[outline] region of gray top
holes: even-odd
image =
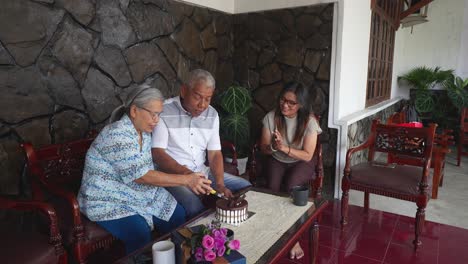
[[[310,118],[303,136],[302,135],[301,141],[297,144],[289,143],[293,141],[296,130],[297,124],[297,116],[292,118],[285,117],[286,123],[287,136],[283,135],[284,142],[283,143],[293,148],[298,149],[303,149],[303,143],[305,135],[312,133],[315,131],[319,134],[323,132],[322,131],[316,119],[313,117]],[[276,127],[274,120],[275,112],[274,110],[267,113],[262,122],[264,127],[269,129],[272,134]],[[290,157],[282,152],[278,151],[273,153],[272,156],[280,162],[289,163],[297,162],[298,160]]]

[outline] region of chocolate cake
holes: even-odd
[[[248,216],[248,202],[242,198],[226,200],[222,199],[216,202],[216,212],[215,217],[221,222],[232,224],[238,224],[247,220]]]

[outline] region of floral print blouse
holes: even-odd
[[[153,224],[152,215],[168,222],[177,204],[176,200],[165,188],[149,185],[136,183],[135,180],[141,177],[150,170],[154,170],[151,153],[151,134],[143,132],[142,149],[138,143],[138,134],[129,117],[125,114],[120,120],[106,126],[95,139],[87,153],[81,186],[78,197],[78,201],[82,212],[92,221],[101,221],[112,220],[138,214],[144,218],[152,230]]]

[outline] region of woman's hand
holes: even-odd
[[[276,129],[275,130],[273,133],[273,136],[272,145],[274,149],[284,152],[287,152],[288,146],[284,145],[283,140],[284,142],[283,137],[280,132]]]
[[[203,173],[192,173],[187,175],[186,174],[187,179],[186,182],[186,186],[190,188],[194,193],[198,195],[201,194],[205,194],[209,192],[212,188],[211,187],[211,180],[207,179],[204,175]]]

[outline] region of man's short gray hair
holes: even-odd
[[[189,75],[189,78],[187,84],[188,85],[190,89],[192,89],[198,84],[203,81],[206,85],[215,89],[215,80],[211,73],[205,70],[201,69],[196,69],[192,71],[191,71]]]

